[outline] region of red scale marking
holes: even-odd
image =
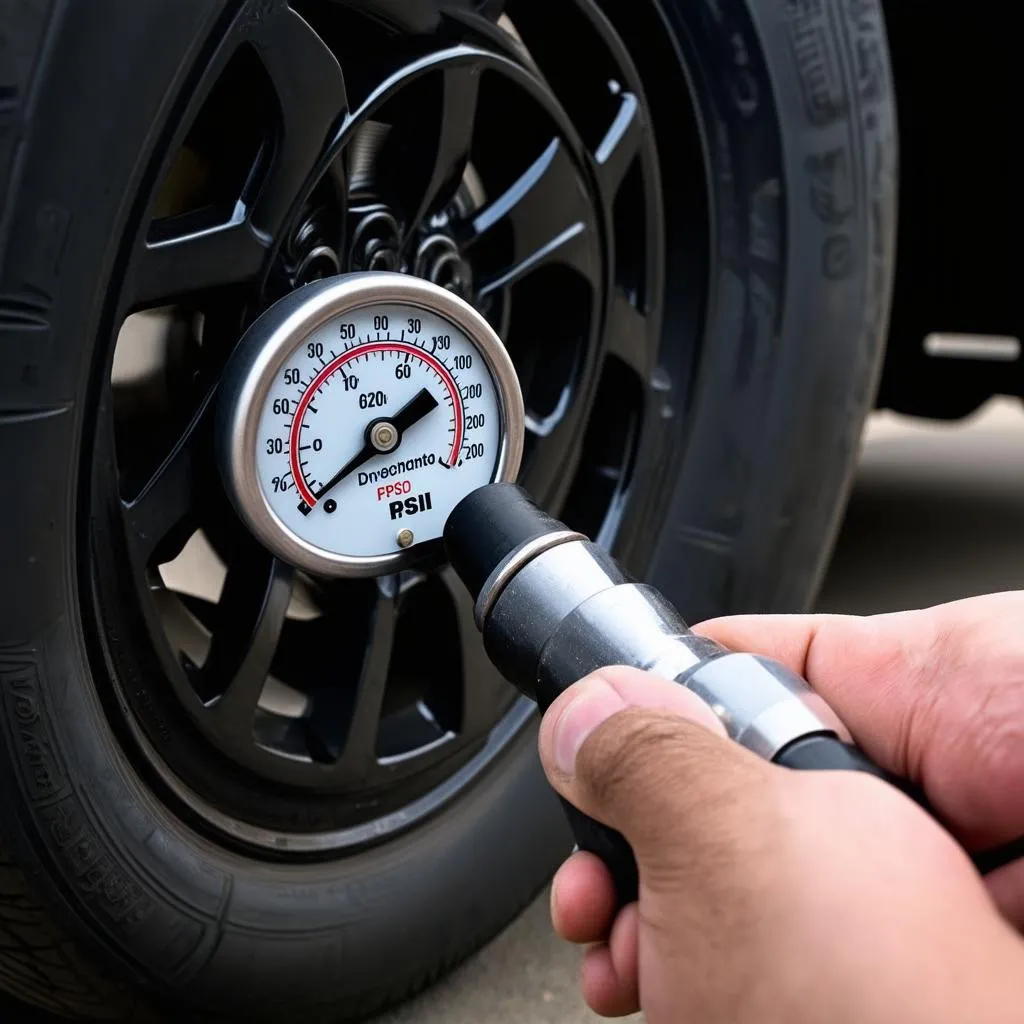
[[[375,342],[355,347],[346,351],[322,368],[303,393],[294,416],[290,434],[290,468],[300,497],[311,509],[318,503],[306,482],[298,462],[299,432],[303,426],[303,418],[316,393],[326,380],[347,363],[360,357],[375,352],[398,352],[420,359],[438,375],[448,392],[455,417],[455,433],[449,458],[449,466],[454,466],[462,444],[464,428],[462,404],[457,385],[446,367],[432,355],[413,345],[401,342]]]

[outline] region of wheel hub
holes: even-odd
[[[353,271],[397,271],[401,269],[399,261],[400,229],[395,215],[382,203],[367,209],[356,208],[349,213],[355,222],[351,235],[352,240],[349,249],[347,267]]]
[[[421,277],[450,290],[471,302],[474,296],[471,263],[463,256],[456,238],[442,229],[447,219],[444,215],[439,216],[425,229],[418,231],[413,240],[415,244],[404,243],[397,215],[383,203],[371,209],[358,209],[353,212],[354,226],[347,259],[347,269],[354,271],[396,271]]]
[[[311,282],[338,274],[341,270],[341,261],[332,240],[328,212],[323,206],[315,209],[307,209],[299,219],[298,226],[292,231],[280,261],[282,265],[281,272],[289,290]]]
[[[415,274],[456,293],[463,298],[469,299],[473,293],[473,281],[471,267],[468,261],[464,259],[455,240],[448,235],[437,233],[433,233],[423,238],[417,249],[414,270]]]

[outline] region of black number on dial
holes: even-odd
[[[359,397],[359,405],[361,409],[379,407],[383,407],[387,402],[387,394],[381,391],[362,393]]]

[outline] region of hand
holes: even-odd
[[[541,728],[541,754],[555,788],[587,812],[624,832],[638,854],[640,901],[613,918],[613,889],[601,862],[579,853],[563,866],[552,890],[552,915],[557,931],[572,942],[599,943],[586,954],[581,985],[588,1004],[608,1016],[635,1011],[642,1002],[649,1024],[681,1020],[746,1022],[986,1021],[1018,1019],[1024,1000],[1024,946],[1006,922],[1024,923],[1024,863],[1016,862],[981,880],[950,835],[899,793],[870,777],[841,773],[796,773],[767,764],[725,739],[719,722],[697,698],[680,687],[631,670],[610,668],[568,690],[550,709]],[[801,672],[832,704],[868,755],[886,768],[917,781],[959,840],[969,848],[988,848],[1024,831],[1024,597],[1010,593],[919,611],[863,619],[833,616],[744,617],[711,621],[696,629],[731,648],[768,654]]]

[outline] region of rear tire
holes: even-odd
[[[96,382],[96,339],[110,330],[105,292],[121,271],[122,245],[165,121],[237,5],[221,0],[105,0],[63,6],[0,0],[0,451],[9,501],[0,517],[0,729],[0,987],[39,1007],[81,1019],[168,1019],[327,1020],[362,1016],[408,997],[486,942],[535,896],[569,846],[568,832],[536,762],[534,729],[526,729],[475,786],[429,820],[382,845],[320,864],[278,863],[212,842],[132,756],[122,714],[102,678],[108,668],[90,632],[81,574],[89,525],[78,518]],[[616,544],[624,561],[664,590],[691,620],[728,612],[801,610],[814,594],[842,511],[864,418],[872,405],[888,316],[895,221],[896,129],[882,16],[877,3],[665,0],[662,46],[676,45],[688,70],[705,149],[710,215],[691,212],[703,182],[671,175],[673,148],[683,145],[679,94],[663,91],[654,59],[640,69],[661,148],[666,226],[686,226],[707,242],[711,271],[682,248],[667,251],[666,336],[662,343],[662,406],[647,422]],[[627,44],[639,43],[660,16],[635,0],[606,0],[601,6]],[[253,0],[254,19],[271,0]]]

